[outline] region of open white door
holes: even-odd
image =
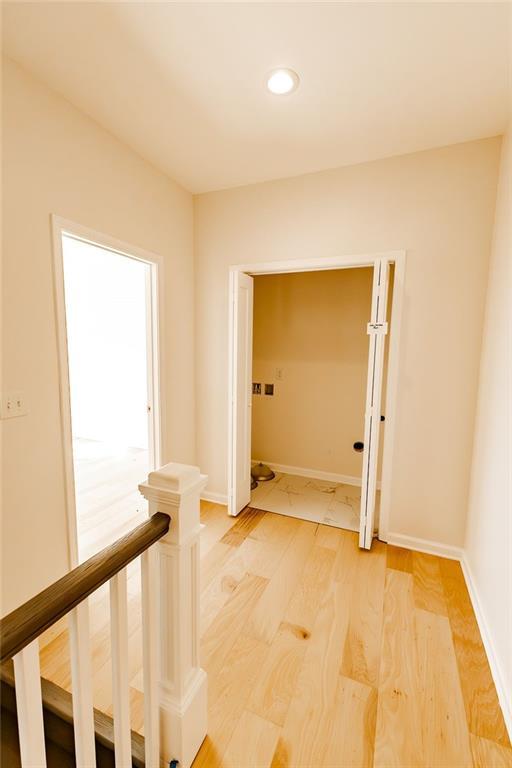
[[[232,272],[231,277],[231,309],[233,316],[230,326],[232,330],[230,341],[231,369],[235,375],[231,377],[230,406],[231,454],[229,458],[229,487],[228,510],[229,514],[235,516],[250,502],[251,468],[251,430],[252,408],[252,337],[253,315],[253,278],[242,272]]]
[[[374,527],[378,456],[384,355],[387,327],[386,317],[389,274],[389,262],[385,259],[377,259],[374,266],[371,317],[367,330],[369,337],[369,357],[366,402],[362,483],[359,546],[367,549],[371,548]]]

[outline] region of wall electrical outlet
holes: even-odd
[[[252,394],[255,395],[261,395],[261,383],[259,383],[253,382],[252,387]]]
[[[27,411],[24,393],[21,391],[14,391],[3,394],[1,400],[1,419],[7,419],[26,415]]]
[[[265,384],[265,388],[264,391],[265,395],[269,396],[273,396],[274,394],[274,384]]]

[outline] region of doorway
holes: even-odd
[[[230,403],[228,512],[235,516],[247,505],[358,530],[360,546],[369,549],[378,524],[380,538],[385,538],[389,511],[389,491],[392,468],[400,321],[405,262],[403,251],[377,255],[232,267],[230,271],[231,306],[230,333]],[[307,370],[307,360],[302,366],[294,360],[286,372],[276,359],[267,362],[267,369],[258,362],[258,375],[253,377],[252,346],[261,347],[261,328],[254,337],[254,284],[263,275],[272,276],[282,292],[278,305],[282,323],[296,323],[291,334],[299,332],[296,321],[291,320],[291,304],[282,291],[288,277],[295,277],[296,286],[309,285],[305,272],[329,272],[333,275],[349,275],[366,284],[368,296],[360,298],[366,319],[358,324],[359,371],[351,385],[361,390],[352,399],[361,403],[352,431],[353,449],[362,448],[359,464],[342,462],[334,434],[351,418],[342,415],[335,398],[343,398],[343,388],[323,393],[329,382],[316,365],[316,373]],[[256,489],[251,497],[251,459],[267,462],[277,474],[268,486]],[[293,397],[300,398],[300,408],[311,409],[309,426],[305,429],[301,439],[316,441],[315,459],[307,461],[307,450],[300,450],[297,423],[307,423],[308,415],[293,409]],[[252,441],[253,409],[267,413],[267,439],[267,450],[272,456],[253,456],[251,449],[263,450],[261,419],[255,421],[256,441]],[[391,304],[391,321],[388,326],[388,295],[390,271],[394,271],[394,289]],[[334,424],[328,425],[328,405],[318,403],[324,394],[329,398]],[[358,466],[354,476],[347,477],[345,466]],[[377,484],[378,473],[382,478],[380,505]],[[316,504],[314,516],[308,517],[308,505]],[[286,413],[278,413],[279,393]],[[319,283],[326,289],[325,276],[317,275]],[[323,345],[311,343],[316,356]],[[361,357],[362,343],[367,351],[365,363]],[[381,430],[381,418],[385,412],[386,430]],[[300,385],[313,389],[305,397]],[[303,317],[302,334],[310,332]],[[279,462],[279,449],[288,461]],[[285,434],[287,420],[292,437]],[[332,321],[347,322],[339,316]],[[323,323],[328,317],[323,307]],[[389,350],[385,360],[386,340]],[[319,386],[315,389],[315,375]],[[316,424],[320,414],[321,425]]]
[[[82,228],[57,221],[55,225],[57,309],[59,333],[64,448],[71,559],[76,562],[82,562],[126,533],[147,518],[147,506],[138,491],[138,485],[156,465],[159,453],[158,392],[158,346],[156,316],[158,265],[149,255],[142,259],[140,251],[118,244],[114,247],[109,238],[85,233]]]

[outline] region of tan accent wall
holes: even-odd
[[[7,612],[62,575],[68,567],[67,523],[64,504],[64,482],[60,425],[58,368],[53,283],[50,214],[54,213],[161,255],[165,261],[165,324],[161,330],[163,362],[163,458],[193,463],[195,456],[193,370],[193,308],[192,199],[189,194],[76,109],[8,60],[3,66],[3,391],[24,390],[29,415],[3,422],[3,486],[2,549],[3,613]]]
[[[252,442],[252,457],[289,466],[360,477],[362,468],[362,454],[353,451],[353,442],[364,439],[364,417],[368,360],[368,338],[366,327],[370,317],[372,286],[372,268],[360,268],[259,276],[254,279],[253,381],[274,384],[274,396],[253,395]]]

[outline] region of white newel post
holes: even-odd
[[[178,760],[180,768],[190,767],[206,735],[207,727],[207,675],[200,666],[199,653],[199,599],[200,593],[199,570],[200,494],[207,481],[197,467],[171,463],[149,474],[147,483],[139,485],[139,490],[149,502],[149,516],[159,512],[167,513],[171,518],[169,532],[159,541],[160,609],[160,756],[167,766],[171,760]]]

